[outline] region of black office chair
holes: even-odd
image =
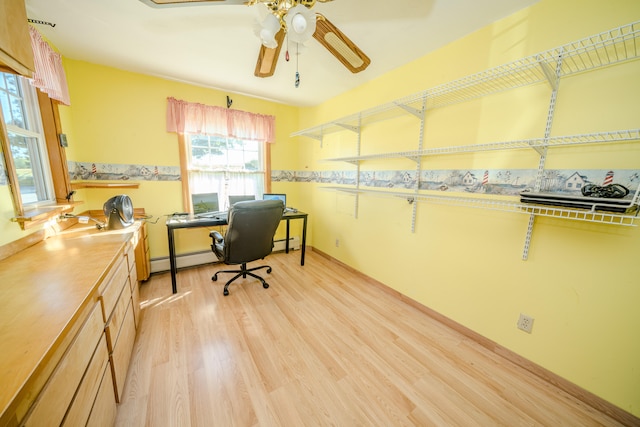
[[[284,212],[284,206],[281,200],[256,200],[235,203],[228,211],[228,226],[224,238],[218,231],[211,231],[212,243],[211,247],[216,256],[227,265],[240,265],[240,270],[223,270],[216,272],[211,279],[216,282],[219,273],[237,273],[224,286],[224,296],[229,294],[228,287],[235,280],[241,276],[245,279],[248,275],[260,280],[264,288],[269,288],[268,284],[263,278],[252,272],[266,267],[268,274],[273,270],[267,264],[247,269],[247,263],[264,258],[272,252],[274,235]]]

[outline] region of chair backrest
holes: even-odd
[[[224,241],[224,262],[228,264],[239,264],[254,261],[263,258],[271,253],[273,246],[273,237],[282,217],[284,210],[284,204],[278,200],[256,200],[235,203],[228,211],[228,226]]]

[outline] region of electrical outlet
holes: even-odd
[[[534,320],[535,319],[530,316],[521,313],[519,318],[517,324],[518,329],[522,330],[528,333],[532,333],[532,329]]]

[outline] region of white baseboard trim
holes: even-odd
[[[212,251],[204,251],[195,253],[183,254],[176,256],[176,260],[177,268],[182,268],[205,264],[209,264],[219,261]],[[163,257],[161,258],[157,258],[151,259],[151,273],[170,271],[170,264],[169,257]]]

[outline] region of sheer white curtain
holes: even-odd
[[[228,209],[229,195],[255,195],[256,199],[260,199],[264,191],[264,173],[258,173],[215,172],[204,171],[190,171],[188,174],[189,186],[193,194],[204,193],[218,193],[219,209],[224,210]]]

